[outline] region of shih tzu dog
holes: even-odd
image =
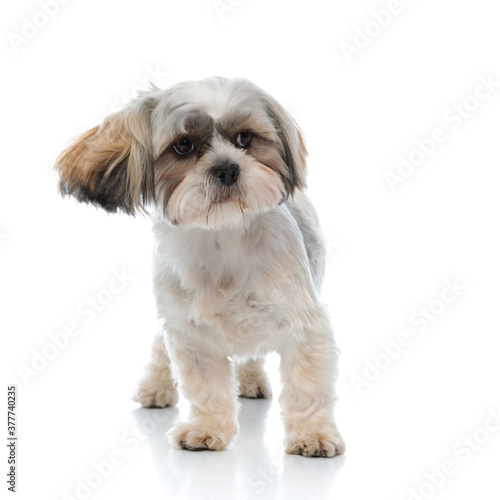
[[[272,392],[264,370],[264,356],[271,351],[279,353],[283,388],[280,399],[285,430],[285,452],[307,456],[330,457],[344,452],[345,445],[333,418],[338,353],[327,311],[318,300],[325,267],[325,251],[316,213],[305,193],[306,153],[303,137],[293,118],[274,98],[247,80],[214,78],[177,84],[163,91],[155,88],[132,101],[125,109],[106,118],[102,124],[86,132],[62,153],[55,164],[60,176],[60,193],[114,212],[147,213],[152,220],[156,244],[154,255],[154,288],[161,331],[154,341],[151,360],[134,398],[145,407],[175,406],[179,387],[191,404],[190,417],[168,432],[174,446],[189,450],[224,450],[238,433],[237,395],[250,398],[268,398]]]

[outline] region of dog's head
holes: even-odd
[[[120,211],[133,215],[152,206],[172,224],[180,226],[194,225],[209,228],[237,225],[248,215],[264,211],[277,205],[305,185],[306,152],[302,135],[295,122],[276,100],[249,81],[242,79],[230,80],[218,77],[178,84],[166,90],[154,90],[135,99],[124,110],[107,117],[101,125],[86,132],[64,151],[57,160],[56,167],[60,174],[60,190],[63,195],[72,195],[80,201],[90,202],[111,212]]]

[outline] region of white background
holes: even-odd
[[[2,357],[2,386],[18,384],[18,499],[109,498],[226,499],[363,498],[378,499],[499,499],[500,423],[494,424],[491,415],[500,411],[499,316],[500,283],[499,188],[500,87],[478,90],[484,101],[473,98],[481,78],[500,83],[498,8],[493,0],[402,0],[384,27],[373,23],[374,13],[398,5],[387,1],[289,1],[243,0],[221,13],[210,0],[157,1],[71,0],[21,43],[25,19],[44,23],[40,2],[23,0],[2,6],[2,158],[0,192],[0,286]],[[129,400],[147,357],[156,325],[150,277],[152,239],[147,219],[112,215],[58,197],[52,162],[71,138],[95,125],[152,79],[162,88],[178,81],[215,75],[248,77],[280,100],[299,122],[309,142],[309,192],[320,215],[329,251],[323,299],[329,305],[342,355],[337,418],[349,449],[345,456],[326,460],[284,456],[277,402],[277,359],[269,357],[275,395],[273,401],[244,401],[240,414],[241,434],[231,449],[221,453],[173,451],[163,434],[186,409],[144,410]],[[392,192],[385,176],[417,148],[415,140],[428,141],[437,127],[446,137]],[[123,271],[132,278],[95,317],[81,313],[90,297],[110,297],[105,290],[114,273]],[[70,322],[80,331],[55,355],[49,335],[62,332]],[[449,305],[440,300],[447,279],[463,288],[457,297],[445,291]],[[398,349],[392,343],[404,332],[411,343]],[[358,46],[349,61],[341,47],[356,42]],[[97,474],[94,464],[111,459],[116,463]],[[421,320],[419,307],[434,309],[432,320]],[[455,118],[464,101],[469,109],[467,118]],[[19,371],[35,362],[35,372],[23,377]],[[394,360],[384,355],[383,344],[392,346]],[[0,456],[6,473],[7,447]],[[44,352],[54,359],[35,361]],[[446,461],[449,474],[437,473]],[[90,481],[91,490],[76,486]]]

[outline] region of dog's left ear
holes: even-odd
[[[154,102],[150,96],[140,96],[133,101],[124,110],[107,117],[102,124],[86,132],[60,154],[56,162],[55,168],[60,174],[59,190],[62,196],[70,195],[75,197],[78,201],[90,203],[103,208],[110,213],[120,210],[133,216],[139,211],[145,211],[145,205],[154,198],[154,181],[152,151],[150,135],[150,117]]]
[[[274,122],[281,140],[281,156],[289,171],[289,177],[284,180],[286,189],[289,194],[293,194],[295,188],[301,189],[306,186],[306,163],[307,151],[305,145],[305,140],[302,132],[293,118],[276,99],[265,92],[264,101],[267,112]]]

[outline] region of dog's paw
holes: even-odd
[[[135,401],[141,404],[142,406],[150,408],[163,408],[169,406],[175,406],[178,401],[178,393],[175,387],[171,385],[158,385],[158,383],[144,380],[139,385],[132,398]]]
[[[221,451],[226,449],[234,437],[237,429],[226,430],[203,424],[196,422],[187,422],[177,424],[173,429],[168,432],[168,436],[172,444],[177,448],[192,451],[210,450],[215,451]]]
[[[342,437],[337,431],[333,433],[314,433],[288,436],[285,441],[285,449],[286,453],[291,454],[301,455],[305,457],[331,457],[345,453],[345,443]]]
[[[247,398],[258,399],[264,398],[265,399],[271,398],[272,392],[269,382],[265,376],[263,376],[256,379],[244,379],[239,381],[239,396]]]

